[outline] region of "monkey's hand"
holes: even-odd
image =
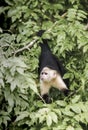
[[[52,103],[52,99],[50,98],[48,94],[45,94],[41,97],[44,99],[45,103],[49,103],[47,104]]]

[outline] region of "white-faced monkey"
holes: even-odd
[[[39,69],[38,69],[40,81],[40,89],[42,98],[44,99],[46,103],[50,103],[51,101],[50,97],[49,96],[49,91],[52,86],[64,92],[64,93],[68,93],[69,89],[68,90],[67,85],[65,81],[65,80],[62,79],[63,75],[64,75],[64,71],[63,67],[60,62],[56,57],[57,56],[53,55],[47,43],[47,40],[43,39],[43,43],[40,43],[41,49],[41,53],[39,59]],[[38,32],[40,33],[39,36],[40,36],[42,31]]]

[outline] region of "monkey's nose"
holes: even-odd
[[[43,80],[43,77],[40,79]]]

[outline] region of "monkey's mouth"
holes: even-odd
[[[47,81],[45,79],[41,77],[40,80],[43,81]]]
[[[43,81],[45,79],[41,78],[39,79]]]
[[[46,82],[46,79],[42,77],[40,77],[40,81]]]

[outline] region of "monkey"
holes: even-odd
[[[39,66],[38,70],[40,82],[40,92],[42,97],[46,103],[50,103],[51,102],[51,98],[49,96],[49,90],[50,90],[52,86],[63,92],[67,95],[69,91],[68,86],[68,81],[64,80],[63,81],[63,77],[65,70],[64,72],[64,68],[61,63],[55,55],[53,54],[52,53],[48,44],[48,40],[46,39],[42,39],[43,43],[41,43],[39,44],[41,48],[41,53],[39,57]],[[39,37],[41,33],[41,32],[41,30],[39,33]],[[42,31],[43,34],[45,32],[43,31]]]
[[[51,100],[48,96],[49,91],[52,86],[66,93],[67,91],[68,93],[68,89],[61,76],[56,70],[51,69],[48,67],[44,67],[40,74],[40,86],[41,94],[46,103],[50,103],[51,101]]]
[[[55,70],[51,69],[48,67],[44,67],[40,74],[40,78],[41,90],[41,95],[45,95],[44,94],[48,93],[48,92],[51,87],[52,86],[53,86],[59,89],[60,90],[65,91],[63,90],[68,90],[68,89],[66,85],[63,81],[61,75]]]

